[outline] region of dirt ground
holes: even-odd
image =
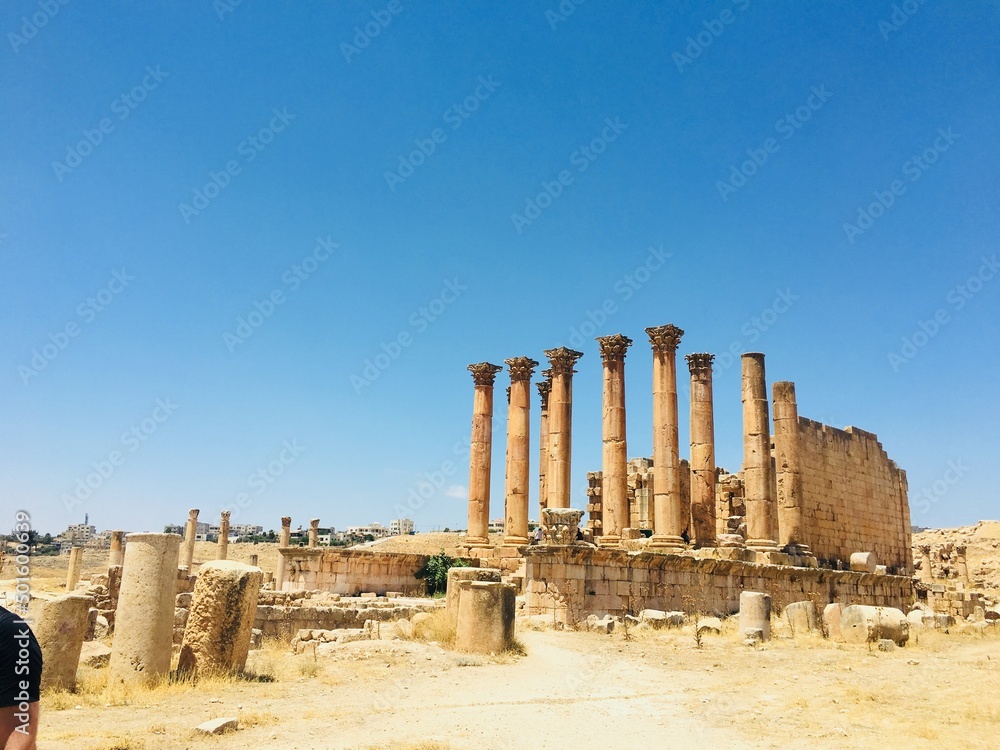
[[[285,644],[271,643],[252,655],[247,668],[275,678],[275,682],[228,680],[168,685],[111,699],[102,688],[102,670],[82,668],[80,693],[44,696],[40,750],[152,750],[186,748],[378,748],[434,750],[532,748],[644,747],[658,741],[708,748],[768,748],[800,745],[812,748],[980,748],[995,747],[1000,724],[1000,636],[924,632],[904,648],[886,653],[786,631],[758,650],[742,645],[730,620],[722,636],[707,636],[699,650],[690,631],[616,633],[612,634],[519,630],[526,656],[466,657],[430,645],[401,641],[359,642],[346,645],[340,658],[292,655]],[[242,729],[220,737],[198,737],[192,730],[198,723],[221,716],[240,716]]]

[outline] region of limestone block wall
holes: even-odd
[[[738,612],[740,592],[747,590],[769,593],[778,611],[791,602],[811,599],[820,607],[834,601],[850,604],[866,604],[897,607],[907,611],[914,598],[913,581],[910,577],[747,563],[733,560],[701,559],[690,556],[579,547],[532,548],[526,551],[527,592],[526,597],[526,614],[551,616],[558,622],[574,625],[589,615],[634,613],[644,608],[710,612],[726,616]]]
[[[256,609],[254,628],[262,631],[264,637],[274,637],[289,640],[301,629],[331,630],[346,628],[362,628],[366,621],[392,622],[401,619],[409,619],[419,612],[429,612],[444,605],[442,601],[436,600],[418,603],[414,602],[398,605],[372,600],[364,606],[348,604],[343,606],[306,606],[258,605]]]
[[[799,417],[799,450],[802,480],[804,541],[810,545],[814,555],[821,561],[848,560],[852,552],[870,551],[875,553],[878,563],[886,565],[893,572],[907,574],[913,570],[906,473],[889,458],[874,434],[852,427],[842,430]]]
[[[390,591],[419,596],[425,593],[425,582],[414,577],[415,573],[429,560],[427,555],[387,553],[361,549],[287,547],[278,549],[285,561],[285,580],[276,584],[279,590],[289,591],[302,590],[318,590],[352,596],[362,593],[384,594]]]

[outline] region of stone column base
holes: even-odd
[[[686,548],[684,541],[680,536],[658,535],[654,533],[649,542],[647,548],[654,551],[678,553],[683,552]]]

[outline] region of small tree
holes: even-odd
[[[453,567],[468,567],[467,563],[459,559],[454,558],[446,554],[443,549],[437,555],[431,556],[415,574],[416,579],[425,579],[428,596],[446,592],[447,584],[448,570]]]

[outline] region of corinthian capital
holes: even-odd
[[[647,328],[645,330],[649,337],[652,348],[655,353],[671,353],[675,352],[684,333],[683,330],[671,324]]]
[[[706,370],[711,371],[714,358],[714,354],[704,353],[693,353],[685,356],[690,372],[693,373]]]
[[[572,368],[576,362],[584,353],[562,347],[556,349],[546,350],[544,353],[550,362],[552,375],[569,375],[576,371]]]
[[[606,364],[610,362],[622,361],[625,357],[628,349],[633,343],[631,339],[621,334],[616,334],[597,338],[599,345],[602,361]]]
[[[470,364],[467,369],[472,373],[474,380],[475,386],[493,386],[496,375],[503,367],[486,362],[481,363]]]
[[[504,360],[508,366],[511,382],[516,382],[530,380],[535,368],[540,363],[527,357],[517,357]]]

